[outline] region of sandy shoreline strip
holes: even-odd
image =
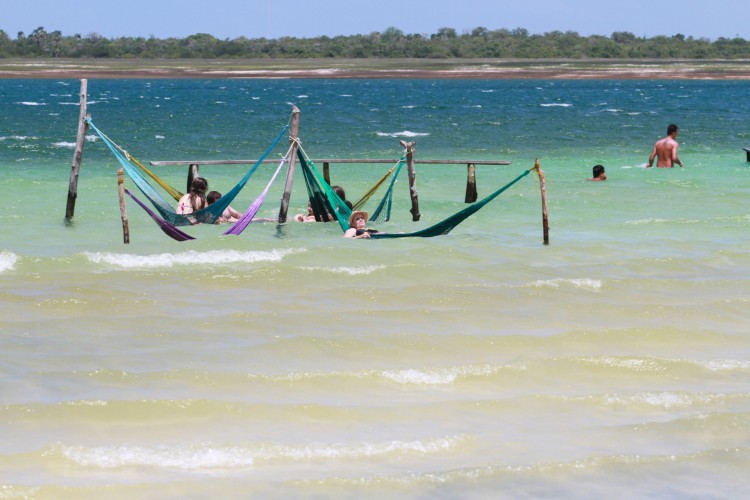
[[[750,80],[750,60],[724,61],[701,61],[621,60],[617,61],[519,60],[323,60],[61,60],[14,60],[0,60],[0,79],[64,79],[157,78],[274,79],[284,78],[335,79],[347,78],[354,79],[661,79]]]

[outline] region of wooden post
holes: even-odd
[[[277,223],[282,224],[286,222],[291,193],[293,182],[298,144],[297,140],[299,131],[300,111],[296,106],[293,106],[290,130],[290,144],[291,142],[290,156],[288,164],[286,180]]]
[[[546,188],[545,177],[543,172],[537,159],[536,158],[534,168],[539,176],[540,182],[540,186],[542,202],[543,230],[543,241],[544,245],[549,245],[549,235],[548,214],[547,209]]]
[[[199,164],[190,164],[188,170],[187,184],[187,188],[186,193],[190,193],[193,179],[200,176],[199,168]]]
[[[329,161],[328,163],[327,161],[323,163],[323,173],[324,179],[329,186],[331,185],[330,178],[330,170]]]
[[[81,79],[79,116],[76,143],[70,174],[69,185],[65,218],[66,223],[70,222],[74,215],[75,205],[77,197],[77,188],[79,172],[82,159],[84,141],[88,125],[86,121],[87,111],[87,79]]]
[[[476,175],[475,171],[476,169],[474,163],[469,163],[467,167],[468,170],[467,175],[467,184],[465,198],[465,203],[472,203],[476,201],[478,196],[476,186]]]
[[[127,214],[124,194],[123,177],[123,170],[121,167],[118,171],[118,190],[120,205],[120,210],[122,222],[123,230],[123,240],[124,244],[129,244],[129,226]]]
[[[409,186],[410,196],[412,204],[411,212],[413,221],[419,221],[421,216],[418,203],[418,194],[416,188],[416,174],[414,166],[414,153],[416,142],[413,141],[408,143],[402,140],[400,144],[406,148],[406,157],[408,170]]]

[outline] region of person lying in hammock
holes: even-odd
[[[344,237],[357,239],[364,238],[370,238],[372,233],[378,233],[378,231],[374,229],[370,229],[366,228],[369,216],[368,212],[364,211],[354,211],[349,218],[349,222],[350,228],[345,231]]]
[[[295,215],[295,220],[299,222],[316,222],[316,218],[311,203],[308,203],[308,211],[306,215],[301,213]]]
[[[238,212],[229,205],[223,212],[221,216],[216,220],[216,223],[230,222],[233,223],[238,221],[242,216],[242,214]],[[223,195],[217,191],[210,191],[206,197],[208,205],[215,203]]]

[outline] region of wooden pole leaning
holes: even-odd
[[[540,184],[542,206],[543,228],[543,245],[549,245],[549,233],[548,214],[547,207],[546,186],[544,173],[541,168],[537,158],[535,161],[534,169],[539,176]]]
[[[129,244],[129,226],[124,194],[124,185],[123,170],[121,167],[118,171],[118,191],[120,206],[120,211],[123,229],[123,244]]]
[[[416,142],[414,141],[408,143],[402,140],[400,143],[406,150],[406,157],[409,182],[409,189],[412,206],[410,210],[413,221],[419,221],[421,216],[419,209],[418,196],[416,188],[416,174],[414,166],[414,154]]]
[[[290,139],[291,148],[289,154],[289,160],[287,170],[287,175],[278,218],[278,223],[281,224],[285,223],[287,219],[288,210],[293,182],[298,145],[298,141],[300,114],[300,110],[293,105],[290,129]]]
[[[190,193],[192,185],[192,181],[196,178],[200,176],[199,164],[195,163],[191,163],[188,168],[187,187],[186,193]]]
[[[76,143],[71,168],[65,218],[66,223],[70,222],[74,215],[76,199],[77,199],[77,188],[80,166],[82,161],[83,149],[88,123],[86,122],[87,112],[87,103],[86,99],[87,93],[87,79],[81,79],[79,116]]]

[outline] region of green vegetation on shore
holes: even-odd
[[[452,28],[441,28],[434,34],[406,34],[392,27],[365,35],[305,38],[285,37],[274,39],[241,37],[221,40],[209,34],[200,33],[183,38],[127,37],[108,39],[95,33],[64,35],[59,31],[48,32],[40,26],[27,35],[20,31],[14,40],[0,29],[0,59],[17,58],[176,59],[436,59],[650,59],[733,60],[750,58],[750,42],[738,37],[713,40],[676,34],[672,36],[638,37],[629,32],[614,32],[609,36],[593,35],[584,37],[573,31],[532,34],[523,28],[490,30],[481,26],[460,35]]]

